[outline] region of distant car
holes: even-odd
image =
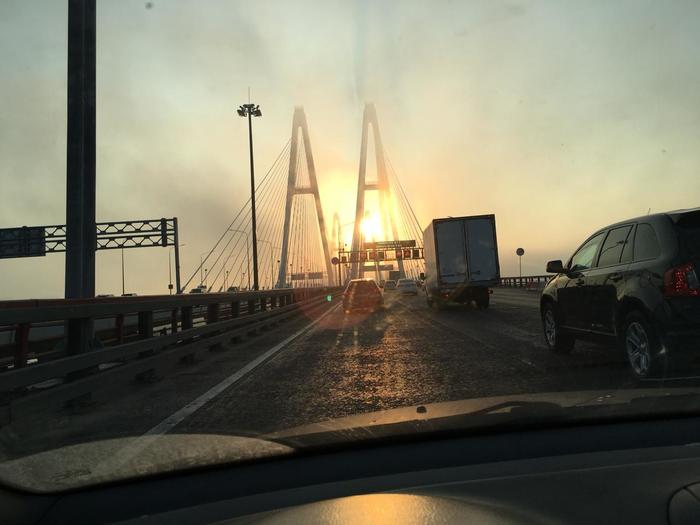
[[[95,297],[99,298],[103,298],[114,297],[114,294],[99,294]]]
[[[120,296],[122,297],[135,297],[139,294],[135,293],[125,293]]]
[[[201,294],[206,293],[207,289],[205,286],[201,285],[202,286],[198,286],[190,290],[189,294]]]
[[[343,294],[343,307],[346,313],[359,310],[376,310],[383,307],[383,295],[381,290],[375,281],[370,279],[353,279],[348,284]]]
[[[416,281],[412,279],[399,279],[397,283],[396,287],[400,294],[405,295],[418,295],[418,287]]]
[[[603,337],[620,344],[635,378],[641,379],[664,374],[671,364],[691,363],[700,357],[698,342],[700,338],[700,208],[644,216],[607,226],[590,236],[564,265],[558,260],[547,262],[547,272],[558,274],[546,284],[541,297],[540,308],[546,344],[555,353],[570,353],[577,339],[599,339]]]
[[[231,293],[232,292],[240,292],[239,287],[235,286],[232,286],[227,289],[227,292]]]
[[[386,280],[383,287],[385,291],[392,291],[396,289],[397,285],[396,281],[394,280]]]

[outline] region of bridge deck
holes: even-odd
[[[571,356],[556,356],[547,351],[542,341],[536,292],[496,289],[490,310],[481,311],[468,307],[456,307],[443,311],[428,308],[423,297],[404,297],[387,292],[387,311],[370,315],[347,315],[339,308],[322,305],[281,328],[214,353],[151,384],[134,386],[119,396],[96,401],[84,407],[11,423],[0,429],[0,437],[14,457],[71,443],[122,436],[136,436],[151,432],[245,435],[264,433],[353,414],[412,405],[479,397],[548,391],[619,389],[631,384],[624,364],[614,349],[579,343]],[[273,348],[277,351],[248,374],[240,370]],[[304,328],[309,329],[288,344],[278,344]],[[197,398],[205,400],[193,410],[181,410]],[[327,313],[314,327],[307,327],[323,313]],[[178,416],[164,426],[163,422],[174,414]]]

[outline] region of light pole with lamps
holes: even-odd
[[[249,240],[248,233],[242,230],[236,229],[228,229],[230,231],[243,234],[246,238],[246,243],[247,263],[248,285],[248,290],[250,290],[250,244]],[[254,253],[255,255],[255,248]]]
[[[256,220],[255,186],[254,167],[253,143],[252,130],[252,116],[261,117],[262,113],[258,105],[250,103],[242,105],[237,110],[238,115],[242,117],[247,117],[248,121],[249,135],[250,170],[251,182],[251,208],[252,230],[253,262],[253,276],[254,274],[253,284],[254,290],[259,290],[258,271],[257,243]]]

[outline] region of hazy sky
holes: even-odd
[[[700,38],[697,30],[700,2],[600,1],[313,2],[153,0],[150,10],[144,1],[98,1],[97,84],[97,220],[180,217],[184,273],[189,273],[248,197],[247,123],[235,115],[235,106],[246,101],[248,85],[265,114],[255,122],[257,168],[264,173],[289,138],[294,105],[305,106],[327,220],[337,211],[343,223],[353,220],[363,102],[375,102],[385,146],[424,227],[432,217],[496,213],[503,275],[517,272],[516,247],[525,247],[524,273],[542,273],[547,258],[566,258],[586,235],[607,223],[644,213],[700,205]],[[0,227],[65,223],[66,1],[1,0],[0,11]],[[51,254],[44,258],[0,261],[0,298],[62,296],[64,257]],[[167,292],[167,250],[149,249],[127,251],[127,289],[141,293]],[[119,252],[99,252],[97,274],[97,293],[121,293]]]

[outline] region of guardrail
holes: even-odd
[[[552,275],[537,275],[533,276],[503,277],[500,278],[500,287],[509,287],[531,289],[535,289],[535,290],[543,288],[548,281],[554,276]]]
[[[255,292],[69,300],[41,300],[0,302],[0,328],[13,328],[15,335],[13,343],[0,348],[0,355],[6,355],[5,363],[0,373],[0,424],[37,411],[62,407],[90,397],[94,391],[124,387],[125,382],[146,381],[169,372],[172,367],[182,362],[192,362],[198,351],[222,349],[224,344],[273,326],[302,312],[320,307],[340,291],[334,289],[286,289]],[[72,319],[89,320],[97,327],[90,351],[72,354],[65,343],[65,332],[31,340],[32,331],[59,330]]]

